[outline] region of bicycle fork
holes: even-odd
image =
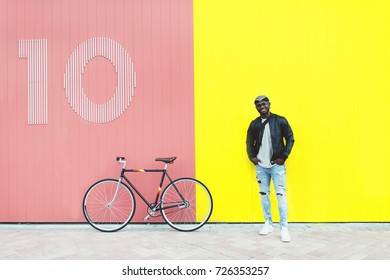
[[[120,186],[121,186],[122,179],[121,177],[118,181],[118,182],[115,193],[113,198],[107,205],[108,208],[111,208],[112,206],[112,205],[116,199],[117,195],[118,195]]]

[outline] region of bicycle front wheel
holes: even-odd
[[[209,219],[212,213],[213,205],[212,197],[206,186],[198,180],[190,178],[182,178],[174,181],[167,186],[162,193],[161,202],[162,202],[161,209],[164,220],[173,228],[180,231],[193,231],[203,226]]]
[[[97,182],[91,186],[84,196],[83,203],[83,212],[86,219],[91,226],[98,230],[105,232],[112,232],[120,230],[128,224],[134,215],[135,209],[135,201],[133,193],[125,184],[121,183],[117,180],[111,179],[107,179]]]

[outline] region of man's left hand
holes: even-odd
[[[285,162],[285,160],[280,158],[277,159],[272,162],[272,164],[276,163],[278,165],[283,165]]]

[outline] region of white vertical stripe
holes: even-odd
[[[118,89],[119,87],[118,97],[120,100],[121,107],[119,109],[121,110],[118,112],[118,116],[125,111],[124,110],[126,107],[125,99],[125,95],[123,85],[123,81],[126,79],[124,70],[123,65],[123,50],[122,52],[119,45],[117,45],[118,61],[118,67],[120,75],[118,73]]]
[[[28,124],[32,124],[32,120],[31,113],[32,112],[31,107],[32,106],[31,103],[33,102],[32,97],[33,90],[32,86],[32,82],[30,78],[32,78],[34,77],[31,77],[32,73],[32,63],[30,58],[28,61]],[[30,50],[30,43],[29,45],[26,41],[25,47],[26,47],[27,56],[26,56],[27,58],[31,57]]]
[[[45,70],[44,77],[45,97],[45,106],[44,110],[45,114],[44,123],[48,123],[48,101],[49,103],[48,96],[48,63],[47,40],[45,40],[45,50],[46,50],[44,54],[45,56],[45,64],[44,68]]]
[[[42,48],[42,41],[40,40],[36,43],[38,43],[38,52],[37,69],[36,69],[38,74],[37,87],[36,86],[37,92],[35,93],[38,93],[42,91],[41,84],[42,74],[41,70],[42,62],[42,52],[41,54]],[[36,121],[39,122],[40,120],[40,113],[42,108],[41,107],[42,103],[42,99],[40,94],[37,94],[37,109],[35,113],[36,113]]]
[[[84,115],[83,104],[83,94],[81,93],[78,97],[79,106],[80,110],[80,115]],[[85,57],[84,52],[85,54],[85,45],[84,43],[81,47],[81,52],[80,54],[81,58],[81,62],[83,62]],[[83,63],[80,63],[80,70],[79,68],[80,74],[80,85],[82,86],[82,75],[84,72],[84,70]],[[83,90],[83,89],[81,86],[81,90]]]

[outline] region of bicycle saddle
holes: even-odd
[[[170,164],[174,162],[174,160],[178,157],[170,157],[166,158],[156,158],[155,161],[159,161]]]

